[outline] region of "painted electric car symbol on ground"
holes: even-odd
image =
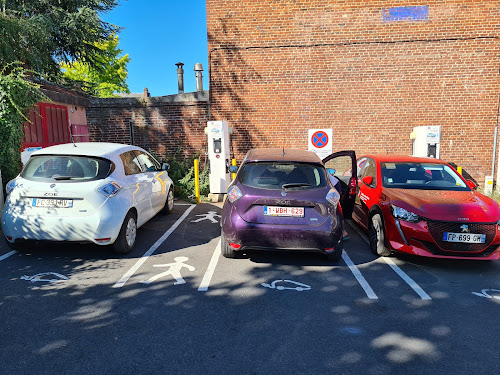
[[[482,293],[474,292],[471,293],[477,296],[486,298],[491,299],[495,299],[500,300],[500,295],[493,295],[495,296],[490,295],[491,292],[495,293],[495,292],[500,294],[500,290],[498,289],[484,289],[480,292]]]
[[[61,274],[53,272],[44,272],[46,273],[41,273],[31,276],[24,275],[20,277],[22,280],[26,280],[32,282],[32,283],[37,282],[57,282],[69,280],[69,278]],[[42,278],[45,276],[52,276],[57,278]]]
[[[262,286],[272,289],[281,290],[287,290],[306,291],[311,289],[311,287],[310,286],[299,282],[289,280],[285,280],[279,279],[274,281],[270,284],[265,283],[261,283]],[[276,285],[279,283],[288,283],[292,285],[297,285],[295,286],[290,286]]]

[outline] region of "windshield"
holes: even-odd
[[[110,160],[87,156],[59,155],[40,155],[38,156],[32,156],[26,166],[21,173],[21,177],[32,181],[49,182],[57,181],[60,182],[77,182],[97,180],[106,178],[112,170],[113,164]]]
[[[275,190],[292,190],[313,189],[326,187],[326,182],[325,171],[323,167],[318,165],[295,163],[285,163],[260,162],[256,163],[245,163],[238,176],[239,181],[244,185],[256,188]]]
[[[455,171],[447,165],[430,163],[396,162],[386,162],[381,164],[381,174],[384,187],[390,188],[411,189],[442,190],[469,191],[470,189]]]

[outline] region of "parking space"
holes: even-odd
[[[333,264],[320,254],[250,252],[235,260],[220,256],[220,207],[210,204],[194,205],[178,203],[171,215],[156,217],[139,229],[136,249],[126,256],[117,256],[104,247],[75,245],[37,246],[22,252],[12,252],[2,243],[0,251],[0,320],[3,341],[11,344],[0,346],[0,357],[7,372],[15,372],[21,358],[26,372],[51,373],[56,363],[58,372],[86,374],[97,368],[110,373],[198,373],[284,373],[309,373],[316,372],[385,374],[389,373],[430,374],[438,367],[443,373],[498,372],[498,361],[491,361],[496,355],[494,343],[500,332],[494,320],[500,308],[500,264],[496,262],[449,261],[400,256],[383,259],[371,254],[363,232],[353,224],[348,225],[349,239],[345,244],[345,254],[340,262]]]

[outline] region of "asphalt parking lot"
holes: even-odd
[[[500,298],[500,262],[440,260],[400,256],[377,258],[370,252],[365,235],[353,222],[348,225],[349,236],[342,261],[332,265],[321,254],[251,252],[238,259],[225,259],[220,254],[220,207],[212,204],[193,205],[177,201],[172,215],[156,217],[139,229],[136,248],[127,256],[119,256],[104,247],[75,245],[38,245],[21,252],[11,252],[2,240],[0,244],[0,374],[131,374],[230,374],[307,374],[311,373],[348,374],[500,374],[498,355]]]

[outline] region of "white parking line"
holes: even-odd
[[[403,271],[400,267],[396,265],[392,259],[385,257],[381,257],[391,268],[397,274],[422,298],[420,299],[429,300],[433,299],[414,281],[414,280]],[[362,237],[365,242],[369,244],[369,241],[365,234],[360,231],[354,224],[348,221],[349,225]]]
[[[208,267],[198,289],[199,292],[206,292],[208,289],[210,282],[215,270],[219,258],[221,254],[221,240],[219,240],[211,259]]]
[[[10,252],[5,254],[1,256],[0,257],[0,261],[1,261],[17,253],[17,251],[10,251]]]
[[[119,288],[123,286],[130,278],[141,266],[156,250],[172,233],[188,215],[191,211],[196,205],[191,205],[184,213],[170,228],[161,238],[157,240],[155,244],[139,259],[134,266],[127,271],[118,282],[113,285],[113,288]]]
[[[368,283],[359,270],[347,254],[345,250],[344,250],[342,254],[342,258],[358,281],[364,290],[368,297],[368,298],[373,299],[378,299],[378,297]]]
[[[400,268],[396,265],[392,259],[383,256],[383,260],[402,278],[423,300],[430,300],[432,299],[417,283]]]

